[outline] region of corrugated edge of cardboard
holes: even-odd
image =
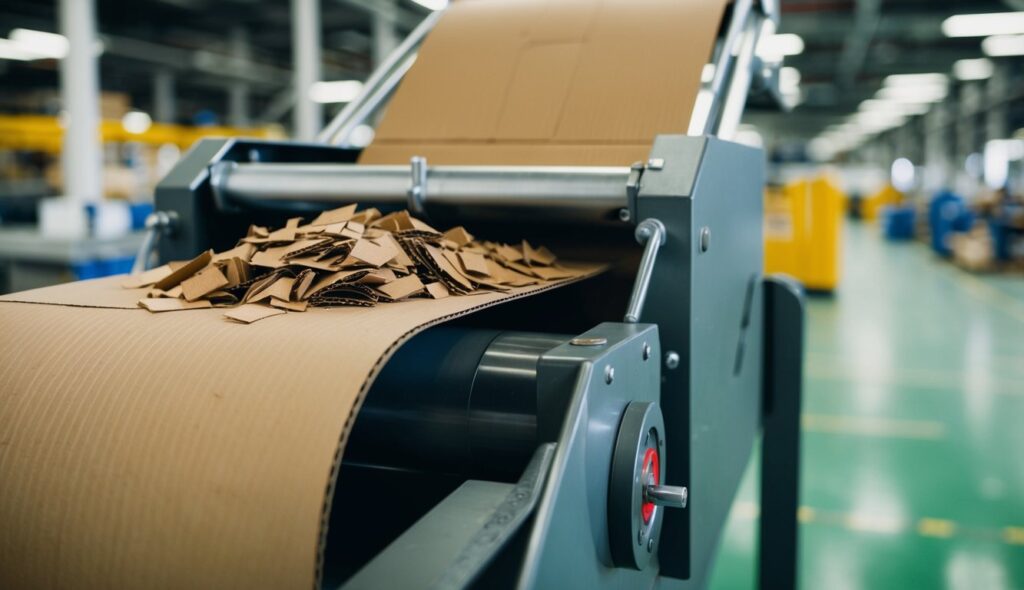
[[[398,349],[415,335],[429,328],[466,315],[500,304],[536,295],[593,277],[606,270],[606,266],[599,266],[590,272],[568,279],[563,279],[541,287],[526,287],[527,291],[510,295],[503,298],[478,305],[453,314],[445,315],[419,325],[405,332],[388,347],[371,368],[358,392],[350,413],[346,419],[341,430],[342,434],[335,451],[321,513],[320,534],[316,559],[314,581],[314,589],[321,588],[329,521],[343,454],[351,429],[369,390],[382,369]]]

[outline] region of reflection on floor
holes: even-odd
[[[811,298],[808,305],[800,524],[800,588],[833,590],[934,588],[981,589],[1024,588],[1024,278],[969,275],[937,259],[922,245],[885,243],[871,225],[846,227],[845,277],[835,296]],[[730,518],[710,586],[715,590],[754,588],[757,502],[755,460],[750,467]]]

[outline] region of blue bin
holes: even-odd
[[[71,270],[77,280],[83,280],[99,278],[120,274],[125,274],[131,271],[134,260],[132,256],[107,259],[86,261],[71,264]]]
[[[881,212],[881,218],[884,237],[889,240],[896,241],[900,241],[913,239],[915,226],[915,209],[911,206],[889,206],[883,208]]]
[[[151,203],[130,203],[130,210],[133,230],[141,230],[145,228],[145,222],[147,218],[154,210],[154,205]]]
[[[949,191],[942,191],[933,198],[929,205],[929,223],[931,231],[931,244],[934,251],[942,256],[948,257],[952,255],[950,247],[950,235],[954,232],[968,232],[973,222],[973,214],[969,211],[963,198]]]

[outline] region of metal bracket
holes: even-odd
[[[624,214],[620,213],[620,219],[626,223],[637,218],[637,200],[639,196],[642,176],[646,165],[642,162],[636,162],[631,166],[626,185],[627,203],[627,208]]]
[[[658,251],[665,242],[667,237],[667,231],[662,222],[654,218],[648,218],[638,225],[634,235],[639,243],[645,247],[638,270],[628,308],[623,321],[629,323],[638,323],[641,316]]]
[[[427,162],[425,157],[419,156],[413,156],[410,160],[411,184],[407,194],[407,207],[413,214],[419,217],[425,217],[426,212],[425,207],[427,188]]]

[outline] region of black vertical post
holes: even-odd
[[[802,290],[791,280],[784,277],[767,277],[764,282],[765,312],[763,392],[763,435],[761,461],[761,492],[759,562],[758,566],[759,586],[762,590],[795,589],[797,580],[799,480],[800,460],[800,415],[801,411],[804,316]]]

